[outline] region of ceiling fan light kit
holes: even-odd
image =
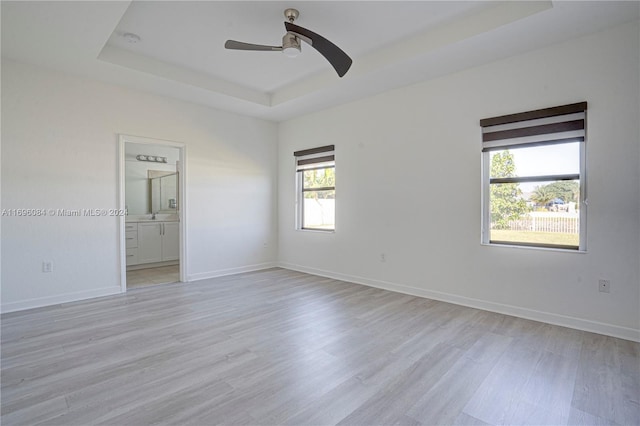
[[[291,33],[287,32],[283,37],[282,42],[282,50],[285,55],[290,58],[294,58],[298,56],[301,52],[300,39]]]
[[[247,43],[231,40],[225,41],[225,48],[232,50],[263,51],[282,51],[287,57],[296,58],[301,52],[301,40],[313,47],[328,60],[340,77],[344,76],[351,66],[352,60],[347,54],[334,44],[325,38],[305,28],[298,26],[293,23],[299,16],[298,10],[290,8],[285,10],[284,14],[288,22],[284,23],[287,31],[282,40],[282,46],[272,46]]]

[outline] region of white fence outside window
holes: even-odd
[[[515,221],[509,221],[509,230],[516,231],[545,232],[579,234],[580,230],[579,214],[573,214],[533,212]]]

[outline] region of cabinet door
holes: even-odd
[[[146,222],[138,224],[138,263],[145,263],[158,262],[162,261],[162,223],[158,222]]]
[[[162,242],[162,261],[179,260],[179,222],[165,222],[163,224],[164,228]]]
[[[128,266],[132,265],[136,265],[139,263],[138,258],[138,248],[127,248],[126,251],[126,265]]]
[[[137,232],[138,234],[137,228],[136,230],[130,231],[126,231],[125,236],[126,243],[126,248],[128,249],[133,248],[137,248],[138,244],[138,239]]]

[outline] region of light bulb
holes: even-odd
[[[296,58],[301,52],[300,48],[292,47],[285,47],[283,50],[284,55],[290,58]]]

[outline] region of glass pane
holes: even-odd
[[[492,178],[536,176],[571,174],[580,174],[580,142],[573,142],[564,144],[532,147],[515,148],[490,152],[491,160],[490,174]]]
[[[326,191],[308,191],[303,193],[303,204],[302,227],[309,229],[320,229],[331,230],[335,229],[335,190],[330,190]]]
[[[328,168],[323,168],[303,171],[303,188],[307,189],[312,188],[318,188],[335,187],[335,167],[326,167]]]
[[[551,245],[579,246],[579,235],[580,227],[579,218],[580,180],[573,181],[535,182],[531,183],[491,184],[490,189],[490,241]]]

